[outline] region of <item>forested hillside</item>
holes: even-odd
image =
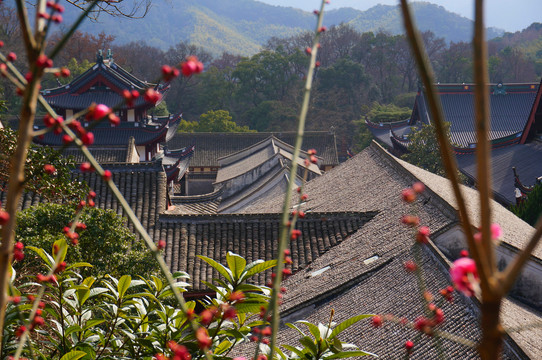
[[[197,45],[216,56],[225,51],[241,55],[253,55],[272,37],[288,37],[314,28],[314,17],[312,13],[292,8],[273,6],[253,0],[222,1],[210,0],[185,0],[181,1],[163,0],[152,0],[152,6],[143,19],[129,19],[112,17],[105,14],[100,15],[97,22],[84,22],[81,31],[97,34],[103,31],[115,37],[117,44],[124,44],[134,41],[147,43],[164,50],[181,41]],[[394,35],[402,33],[402,23],[397,6],[379,5],[366,11],[344,8],[327,12],[323,22],[327,26],[349,24],[359,32],[374,32],[383,31]],[[432,31],[437,37],[441,37],[448,41],[466,41],[471,38],[472,21],[449,11],[440,6],[423,2],[416,2],[412,4],[421,31]],[[78,14],[78,8],[67,6],[65,17],[67,23],[73,22]],[[492,29],[488,29],[488,38],[502,35],[503,31]],[[13,4],[14,0],[4,0],[7,5]]]

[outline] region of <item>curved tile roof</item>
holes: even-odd
[[[162,216],[156,226],[155,239],[166,239],[165,260],[172,271],[187,271],[191,276],[192,290],[202,290],[206,288],[200,281],[209,281],[220,275],[214,270],[195,255],[205,255],[225,264],[227,251],[231,251],[245,257],[249,262],[259,259],[272,260],[276,253],[280,219],[280,214],[271,215],[267,214],[262,215],[254,214],[241,215]],[[309,214],[298,222],[298,228],[302,230],[302,235],[291,247],[294,270],[305,266],[356,231],[376,214],[371,213],[347,212],[349,213],[315,213]],[[254,282],[262,284],[270,280],[270,273],[268,272],[257,278],[253,278]]]
[[[490,125],[489,140],[495,140],[516,134],[520,137],[527,123],[537,95],[539,84],[505,84],[500,88],[494,83],[491,87],[490,100]],[[450,131],[451,141],[460,147],[469,147],[476,143],[476,131],[474,125],[474,85],[438,85],[443,110],[445,118],[451,125]],[[413,113],[413,122],[420,120],[425,123],[430,123],[430,116],[426,109],[424,93],[419,93],[416,100],[416,104]]]
[[[125,102],[122,96],[122,90],[135,90],[142,91],[147,88],[156,86],[157,85],[142,81],[130,74],[115,63],[97,63],[69,84],[56,88],[43,90],[42,94],[49,104],[54,107],[81,110],[87,108],[92,102],[122,109],[138,107],[152,107],[153,105],[145,102],[142,96],[135,100],[133,106],[128,107]],[[159,92],[165,92],[168,87],[158,87]],[[90,85],[97,85],[101,84],[94,89]]]
[[[219,167],[218,159],[225,156],[235,153],[260,142],[266,139],[270,136],[274,136],[284,142],[291,145],[295,143],[295,133],[291,132],[279,133],[178,133],[170,140],[166,144],[168,149],[173,150],[192,145],[196,146],[194,157],[190,166],[199,167]],[[322,166],[328,165],[335,166],[339,164],[338,159],[335,138],[334,134],[327,132],[305,131],[302,149],[306,151],[310,149],[316,149],[318,156],[322,158]]]

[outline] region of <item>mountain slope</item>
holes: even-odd
[[[272,36],[283,37],[314,29],[315,23],[314,14],[297,9],[269,5],[253,0],[238,0],[234,2],[210,0],[153,0],[152,8],[144,19],[126,19],[101,16],[100,23],[85,22],[81,30],[93,33],[103,31],[116,37],[117,43],[127,43],[131,41],[144,41],[151,45],[166,49],[182,40],[198,45],[215,54],[227,51],[235,54],[248,55],[253,54]],[[342,23],[350,24],[359,31],[384,31],[394,34],[402,33],[402,22],[397,6],[378,5],[366,11],[344,8],[330,11],[325,14],[325,23],[328,27]],[[429,3],[415,2],[413,6],[420,29],[433,31],[438,37],[443,37],[449,41],[469,41],[472,30],[472,21],[453,13],[446,11],[443,7]],[[67,9],[66,18],[69,23],[77,14],[77,10],[72,7]],[[488,30],[488,37],[494,37],[504,33]]]

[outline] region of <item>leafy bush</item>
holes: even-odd
[[[378,123],[382,123],[400,121],[409,118],[411,112],[411,108],[405,107],[400,108],[395,105],[391,104],[381,104],[374,102],[371,107],[371,109],[367,115],[369,119],[373,122]]]
[[[93,264],[93,268],[86,268],[81,272],[86,276],[100,277],[107,274],[117,277],[126,274],[149,276],[157,274],[160,270],[151,253],[147,251],[142,241],[138,241],[133,234],[124,224],[124,220],[113,211],[87,207],[82,212],[78,221],[86,227],[77,231],[79,235],[78,241],[79,245],[74,247],[68,254],[67,261],[71,263],[82,262]],[[76,210],[74,206],[51,204],[41,204],[18,213],[16,236],[17,241],[21,241],[27,246],[33,246],[39,248],[50,249],[54,242],[65,237],[64,229],[72,220]],[[35,268],[37,258],[33,260],[25,260],[25,267]]]
[[[187,313],[166,304],[173,293],[171,287],[166,285],[157,277],[134,279],[127,274],[119,278],[108,276],[100,279],[90,276],[85,278],[78,272],[88,264],[76,263],[59,269],[59,264],[63,263],[68,253],[67,241],[62,238],[54,243],[53,252],[49,253],[41,248],[29,247],[37,255],[49,275],[26,274],[26,282],[17,288],[10,286],[11,301],[7,307],[1,358],[16,351],[21,337],[25,335],[25,330],[30,329],[28,343],[22,350],[22,356],[46,358],[75,359],[166,359],[170,353],[173,359],[202,358],[209,349],[215,358],[232,359],[228,355],[235,345],[251,341],[258,341],[258,336],[266,338],[270,329],[265,319],[265,309],[270,299],[271,288],[246,283],[251,278],[275,266],[276,260],[267,261],[259,260],[248,264],[244,258],[231,252],[227,254],[227,267],[207,257],[200,257],[221,274],[223,279],[216,279],[209,286],[217,296],[200,301],[204,308],[198,315],[195,311],[196,301],[186,303]],[[304,354],[303,358],[323,359],[342,358],[350,356],[373,355],[359,350],[348,352],[342,349],[352,349],[352,345],[341,342],[337,337],[341,332],[358,321],[372,315],[358,315],[333,327],[313,324],[303,321],[315,338],[304,336],[299,340],[303,347],[283,346],[293,354],[288,356],[278,348],[277,352],[282,359],[296,358],[296,354]],[[172,275],[177,281],[174,286],[181,291],[186,291],[188,275],[180,272]],[[268,354],[270,347],[264,344],[260,347]],[[32,307],[32,301],[39,301],[39,306]]]
[[[511,206],[510,210],[516,215],[534,227],[538,219],[542,213],[542,184],[537,184],[533,189],[528,195],[526,200],[522,203],[515,205]]]

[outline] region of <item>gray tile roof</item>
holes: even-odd
[[[492,150],[492,170],[493,184],[492,188],[496,197],[500,202],[507,203],[515,203],[513,166],[515,167],[521,180],[524,185],[530,186],[535,184],[537,178],[542,175],[542,144],[536,141],[526,144],[518,144]],[[456,156],[458,164],[462,171],[472,179],[476,179],[476,154],[462,154]]]
[[[111,146],[105,147],[99,146],[101,147],[89,147],[89,150],[97,161],[101,164],[110,163],[123,163],[127,161],[128,151],[127,146]],[[73,156],[76,163],[80,164],[81,163],[87,161],[85,155],[77,148],[70,147],[64,150],[63,153],[64,156]],[[61,150],[58,147],[57,150]]]
[[[59,108],[68,109],[81,110],[86,108],[93,102],[100,104],[104,104],[112,108],[116,107],[120,109],[124,109],[128,108],[122,95],[122,89],[141,91],[149,87],[154,87],[155,85],[139,80],[116,64],[110,64],[103,63],[96,64],[74,80],[69,84],[56,88],[42,91],[43,96],[51,106]],[[148,108],[154,105],[146,103],[142,96],[135,100],[132,107],[144,107]],[[89,85],[97,83],[107,83],[108,89],[88,89]]]
[[[416,280],[403,269],[403,262],[412,259],[411,249],[413,242],[412,234],[400,223],[400,217],[412,211],[400,198],[401,190],[416,181],[423,181],[428,189],[423,198],[418,201],[417,212],[421,219],[421,223],[428,226],[433,234],[445,231],[458,223],[453,197],[447,180],[392,157],[375,144],[324,175],[307,183],[305,189],[309,200],[302,206],[307,211],[378,211],[377,215],[343,242],[316,259],[306,268],[301,270],[285,282],[287,289],[282,310],[286,314],[291,314],[303,308],[313,321],[327,322],[331,308],[350,316],[360,313],[392,313],[413,320],[420,314],[419,299],[415,297]],[[391,325],[374,331],[365,323],[352,328],[345,339],[354,341],[363,348],[380,354],[385,358],[396,358],[406,339],[415,336],[412,332]],[[465,338],[478,339],[479,332],[472,302],[458,298],[453,306],[443,308],[450,322],[443,327]],[[513,248],[521,248],[534,229],[497,203],[493,201],[493,221],[500,223],[504,230],[503,241]],[[446,260],[428,249],[424,255],[424,264],[429,287],[434,294],[438,293],[438,289],[449,285]],[[533,343],[532,338],[541,338],[542,330],[523,329],[510,333],[514,340],[537,358],[542,354],[542,344],[538,342]],[[513,325],[519,321],[513,319],[521,316],[524,323],[540,319],[540,314],[534,313],[526,307],[506,300],[506,310],[503,314],[503,319]],[[280,212],[282,199],[271,199],[264,204],[253,204],[243,210],[248,213]],[[446,341],[443,345],[451,358],[476,358],[475,352]],[[475,190],[463,187],[471,217],[476,225],[479,215],[477,208],[477,194]],[[432,343],[429,338],[426,345],[418,345],[417,354],[412,356],[420,359],[435,358],[429,347]],[[329,266],[328,270],[317,276],[310,274]],[[542,248],[533,253],[538,259],[542,254]],[[291,335],[288,331],[283,335],[285,339]],[[375,261],[368,260],[377,256]]]
[[[291,132],[284,133],[177,133],[167,144],[168,149],[173,150],[187,146],[196,145],[195,153],[191,166],[200,167],[219,167],[218,159],[236,152],[240,151],[265,139],[272,135],[292,146],[295,142],[295,134]],[[338,163],[337,151],[334,134],[326,132],[309,131],[305,133],[302,149],[306,151],[313,148],[317,150],[317,155],[322,158],[322,165],[336,166]]]
[[[239,176],[271,159],[276,154],[272,146],[260,149],[235,162],[219,168],[216,179],[215,183],[220,183],[234,178]]]
[[[280,218],[279,214],[270,215],[250,214],[245,215],[234,214],[230,215],[209,215],[191,216],[163,215],[157,223],[154,238],[166,240],[165,258],[168,265],[172,271],[187,271],[191,276],[192,290],[205,290],[201,280],[210,281],[219,274],[195,255],[205,255],[225,264],[227,251],[232,251],[251,261],[259,259],[272,260],[276,254]],[[336,245],[343,241],[374,216],[374,213],[347,212],[349,213],[317,213],[307,214],[306,218],[299,221],[298,227],[304,233],[291,248],[294,270],[305,266]],[[253,281],[265,284],[270,278],[270,274],[266,273]]]
[[[129,140],[132,136],[135,140],[135,144],[139,146],[165,141],[169,129],[177,127],[180,121],[180,116],[160,124],[147,125],[133,122],[123,122],[117,126],[111,126],[108,122],[103,122],[99,124],[91,130],[94,134],[94,146],[100,146],[117,145],[128,144]],[[57,135],[52,132],[49,132],[42,137],[34,139],[35,143],[52,146],[63,146],[62,135]]]
[[[103,167],[111,171],[113,180],[143,225],[152,236],[158,216],[166,210],[167,202],[166,175],[161,165],[157,163],[140,163],[138,164],[108,164]],[[102,178],[95,173],[86,173],[74,172],[74,181],[85,181],[97,195],[95,201],[96,207],[104,209],[111,209],[120,215],[126,217],[126,213],[122,208],[120,203],[113,195],[111,191]],[[25,209],[41,202],[40,196],[29,192],[24,192],[21,201],[20,208]],[[7,193],[4,189],[0,194],[0,200],[4,201]],[[135,231],[133,226],[130,222],[128,226],[131,231]]]
[[[504,84],[505,94],[497,92],[494,83],[490,88],[490,123],[489,140],[495,140],[522,133],[528,120],[536,98],[539,84]],[[468,147],[476,142],[476,132],[474,126],[474,85],[438,85],[443,110],[446,121],[451,122],[450,134],[452,143],[456,144],[460,147]],[[425,123],[430,123],[428,112],[424,111],[425,105],[415,107],[414,119],[423,121]],[[425,103],[424,93],[419,93],[416,100],[416,104]]]

